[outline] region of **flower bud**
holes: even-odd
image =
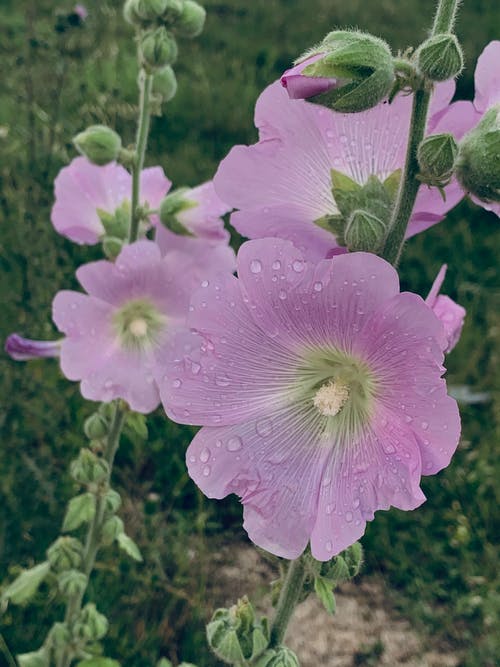
[[[462,50],[458,41],[454,34],[439,34],[431,37],[424,42],[418,49],[416,53],[416,59],[418,68],[423,75],[432,81],[439,82],[454,78],[459,75],[463,68],[464,62]]]
[[[81,566],[83,553],[83,545],[77,539],[70,537],[60,537],[47,549],[47,557],[51,567],[56,573],[58,573],[73,569],[77,569]]]
[[[106,257],[112,261],[119,255],[125,243],[123,239],[113,236],[103,236],[102,243],[103,251]]]
[[[121,139],[119,135],[109,128],[103,125],[88,126],[88,128],[74,137],[73,142],[78,151],[87,158],[90,162],[99,166],[103,166],[118,159],[121,148]]]
[[[46,648],[43,647],[37,651],[19,655],[16,656],[17,664],[18,662],[19,667],[50,667],[48,652]]]
[[[167,8],[168,0],[137,0],[135,10],[138,16],[145,21],[153,21],[161,17]]]
[[[207,626],[207,639],[210,647],[217,657],[230,664],[247,664],[247,661],[252,661],[260,655],[266,648],[269,642],[269,632],[266,618],[258,620],[249,599],[244,597],[234,606],[229,609],[218,609],[214,614],[211,621]]]
[[[198,206],[197,202],[187,199],[185,195],[189,190],[189,188],[179,188],[166,196],[162,201],[160,205],[159,216],[162,223],[166,228],[175,233],[184,236],[194,236],[179,220],[177,216],[183,211]]]
[[[151,73],[175,62],[178,51],[175,39],[163,26],[154,30],[148,31],[141,40],[140,47],[143,63],[146,69]]]
[[[122,501],[119,493],[112,489],[111,489],[105,494],[104,499],[105,507],[105,511],[111,514],[113,514],[120,508]]]
[[[98,483],[106,479],[109,472],[109,467],[105,460],[97,456],[88,449],[81,449],[78,458],[71,463],[70,470],[71,475],[78,483],[85,484]]]
[[[284,646],[279,647],[279,648],[266,651],[262,657],[255,663],[255,667],[300,667],[300,664],[296,655],[288,648]]]
[[[11,358],[17,361],[24,361],[39,358],[57,357],[60,356],[60,349],[61,341],[41,341],[24,338],[14,332],[7,337],[5,344],[5,351]]]
[[[88,641],[94,641],[102,639],[106,635],[109,624],[105,616],[99,613],[93,603],[88,603],[83,609],[79,617],[74,626],[74,633],[76,638]]]
[[[175,30],[178,35],[188,38],[193,38],[199,35],[203,30],[206,17],[206,11],[202,6],[193,0],[185,0],[180,17],[175,23]]]
[[[422,141],[418,148],[417,157],[420,170],[419,179],[424,183],[431,186],[443,187],[449,183],[453,174],[453,170],[458,152],[458,147],[454,137],[450,134],[438,134],[429,136]]]
[[[166,7],[163,13],[161,18],[163,22],[170,25],[174,23],[179,19],[182,14],[184,5],[184,0],[166,0]]]
[[[360,542],[355,542],[343,552],[343,556],[346,564],[348,568],[350,577],[354,577],[358,575],[360,571],[363,561],[363,548]]]
[[[478,125],[465,135],[459,145],[459,152],[456,163],[455,172],[458,179],[463,188],[472,195],[487,203],[500,202],[500,104],[488,110]]]
[[[84,425],[84,432],[87,438],[91,440],[96,439],[104,438],[108,434],[109,430],[109,425],[102,415],[98,413],[94,413],[85,420]]]
[[[82,572],[72,569],[61,573],[58,577],[58,586],[61,593],[67,597],[71,597],[83,594],[86,589],[88,577]]]
[[[287,89],[292,99],[315,97],[312,101],[330,106],[333,110],[346,113],[363,111],[376,105],[391,92],[395,79],[395,73],[392,55],[389,47],[384,41],[369,34],[352,31],[332,31],[308,57],[282,76],[282,83]]]
[[[123,533],[124,533],[124,524],[122,519],[117,516],[111,516],[104,524],[102,530],[102,539],[105,544],[109,545]]]
[[[175,96],[177,89],[177,82],[175,74],[173,70],[169,65],[155,73],[153,80],[153,94],[161,97],[161,102],[165,103],[170,101]]]
[[[125,21],[137,28],[143,27],[144,23],[139,14],[138,13],[138,0],[126,0],[123,9],[123,14]]]
[[[375,252],[380,246],[384,238],[386,231],[386,224],[376,216],[368,211],[360,210],[355,210],[349,218],[346,226],[344,235],[346,244],[350,251],[358,251]]]

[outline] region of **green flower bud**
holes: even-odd
[[[122,145],[120,136],[115,132],[109,128],[103,125],[88,126],[88,128],[74,137],[73,142],[78,151],[94,164],[103,166],[118,159]]]
[[[355,210],[350,217],[346,226],[344,236],[347,247],[352,251],[358,251],[375,252],[380,246],[384,238],[386,231],[386,224],[376,216],[368,211],[360,210]]]
[[[47,553],[48,560],[53,571],[60,573],[68,570],[77,569],[81,566],[83,553],[83,545],[77,539],[70,537],[60,537],[48,548]]]
[[[124,240],[114,236],[104,236],[102,240],[102,245],[105,256],[109,259],[113,261],[120,253],[125,243]]]
[[[279,648],[266,651],[262,657],[255,663],[255,667],[300,667],[298,659],[294,652],[284,646],[279,647]]]
[[[81,449],[78,458],[71,463],[70,470],[71,475],[78,483],[85,484],[98,483],[106,479],[109,473],[109,467],[105,460],[96,456],[93,452],[88,449]]]
[[[96,412],[91,415],[85,420],[84,425],[84,432],[87,438],[91,440],[96,439],[104,438],[108,434],[109,430],[109,425],[107,421],[103,417],[103,416]]]
[[[193,0],[185,0],[180,18],[175,23],[175,29],[176,33],[183,37],[193,38],[202,33],[206,17],[206,12],[203,7]]]
[[[350,577],[354,577],[358,575],[360,571],[361,567],[363,563],[363,548],[360,542],[356,542],[343,552],[343,556],[346,564],[348,568]]]
[[[416,53],[416,60],[419,71],[427,78],[433,81],[439,82],[454,78],[459,75],[462,70],[464,65],[463,53],[455,34],[439,34],[431,37],[424,42],[418,49]]]
[[[167,9],[168,0],[136,0],[135,10],[138,16],[144,21],[153,21],[161,17]]]
[[[453,174],[454,167],[458,152],[458,146],[453,136],[449,134],[435,134],[424,139],[418,148],[417,156],[420,170],[419,178],[422,182],[432,186],[443,187],[449,183]]]
[[[144,26],[144,22],[138,13],[138,0],[126,0],[123,9],[124,20],[135,27],[140,28]]]
[[[168,66],[155,73],[153,80],[153,94],[161,97],[161,102],[168,102],[175,96],[177,89],[177,82],[175,74],[173,70],[170,66]]]
[[[383,99],[389,95],[395,80],[395,71],[391,51],[386,42],[369,34],[352,31],[332,31],[317,48],[315,52],[324,54],[322,58],[308,65],[300,73],[307,77],[318,77],[336,80],[336,84],[329,90],[312,98],[314,102],[326,104],[336,111],[346,113],[355,113],[374,107]]]
[[[148,31],[141,40],[140,48],[143,64],[147,71],[151,73],[168,65],[172,65],[176,60],[178,51],[176,42],[174,37],[162,26],[154,30]]]
[[[102,537],[105,544],[109,545],[123,533],[124,533],[124,524],[122,519],[117,516],[111,516],[104,524],[102,530]]]
[[[17,662],[20,667],[50,667],[48,652],[46,648],[44,647],[35,652],[32,652],[16,656]]]
[[[121,498],[119,493],[111,489],[106,493],[104,499],[105,507],[105,511],[113,515],[120,507],[122,503]]]
[[[74,626],[74,634],[77,639],[82,639],[86,641],[94,641],[102,639],[106,635],[109,624],[105,616],[99,613],[93,603],[88,603],[83,609],[79,617]]]
[[[166,228],[175,233],[184,236],[194,236],[179,220],[177,216],[183,211],[197,206],[197,202],[187,199],[185,195],[189,190],[189,188],[179,188],[166,196],[162,201],[160,205],[159,216],[162,223]]]
[[[82,572],[73,569],[61,573],[58,577],[58,587],[62,594],[67,597],[72,597],[76,595],[81,595],[86,589],[88,579],[86,575]]]
[[[207,638],[210,647],[217,657],[230,664],[244,664],[255,659],[267,648],[269,641],[269,634],[267,619],[258,620],[249,599],[244,597],[234,606],[229,609],[218,609],[214,614],[211,621],[207,626]]]
[[[465,135],[459,145],[459,152],[456,163],[455,172],[458,179],[463,188],[472,195],[487,203],[500,202],[500,104],[488,110],[478,125]]]
[[[166,8],[161,17],[163,22],[169,24],[169,25],[175,23],[179,19],[182,14],[184,6],[184,0],[166,0]]]
[[[71,639],[71,637],[68,626],[64,623],[54,623],[48,635],[46,643],[52,647],[56,651],[66,648]]]

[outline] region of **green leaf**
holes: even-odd
[[[16,656],[17,661],[20,667],[49,667],[49,662],[46,650],[43,647],[36,652],[32,652]]]
[[[317,595],[320,600],[328,613],[332,614],[335,612],[336,606],[335,599],[332,588],[333,586],[332,582],[320,576],[316,576],[314,580],[314,588]]]
[[[125,551],[130,557],[139,562],[143,562],[143,559],[139,549],[135,542],[128,536],[124,533],[121,533],[116,539],[121,549]]]
[[[139,413],[133,412],[128,412],[126,420],[126,425],[135,435],[144,440],[148,439],[148,431],[146,419],[145,415]]]
[[[93,518],[95,514],[96,504],[96,500],[94,495],[90,493],[85,493],[71,499],[69,502],[62,528],[64,532],[75,530],[84,523],[90,522]]]
[[[77,667],[121,667],[120,663],[116,660],[104,657],[99,656],[86,659],[77,663]]]
[[[14,604],[21,604],[31,599],[35,594],[39,587],[50,571],[50,566],[48,562],[44,562],[34,567],[24,571],[3,591],[2,598],[10,600]]]

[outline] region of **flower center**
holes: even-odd
[[[154,347],[159,341],[160,336],[165,327],[167,319],[163,313],[161,313],[153,303],[146,299],[136,299],[125,304],[115,312],[113,319],[113,323],[117,336],[122,347],[126,349],[144,350]]]
[[[341,381],[335,380],[331,380],[320,387],[314,396],[313,401],[315,408],[324,416],[335,416],[342,410],[348,399],[350,394],[350,387]]]

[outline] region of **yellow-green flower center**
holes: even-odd
[[[160,335],[166,324],[167,319],[152,302],[146,299],[136,299],[127,303],[117,310],[113,317],[113,323],[117,336],[122,347],[126,349],[130,349],[143,350],[152,348],[158,343]]]
[[[342,410],[349,397],[349,386],[340,381],[334,380],[322,385],[315,394],[313,400],[314,405],[323,416],[335,416]]]

